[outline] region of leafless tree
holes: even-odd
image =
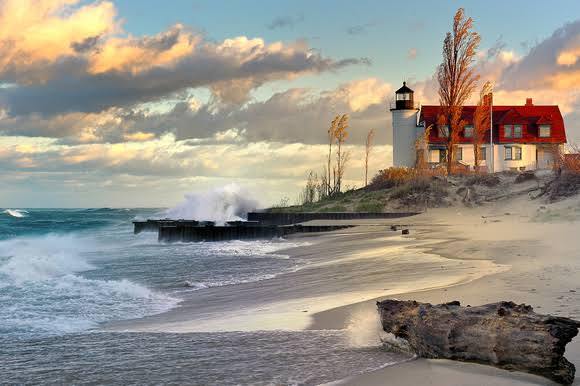
[[[326,192],[326,196],[330,196],[332,193],[332,188],[330,183],[331,181],[331,175],[332,167],[331,169],[332,157],[332,146],[335,140],[335,135],[340,116],[337,115],[333,120],[327,132],[328,133],[329,149],[327,160],[326,173],[325,172]]]
[[[451,173],[454,160],[454,149],[458,141],[459,135],[466,122],[461,119],[462,107],[474,90],[479,77],[475,72],[473,65],[474,59],[481,39],[477,32],[472,31],[473,23],[472,18],[466,18],[463,8],[459,8],[454,16],[452,32],[448,32],[443,42],[443,62],[438,66],[437,77],[439,85],[439,97],[442,117],[440,121],[447,125],[448,129],[444,136],[446,137],[447,159],[447,172]]]
[[[373,141],[375,133],[374,129],[370,129],[368,133],[367,134],[365,145],[365,161],[364,165],[365,169],[365,188],[368,184],[368,169],[369,157],[373,147],[374,146]]]
[[[480,150],[483,143],[484,143],[487,131],[490,127],[490,115],[492,92],[492,84],[488,81],[483,86],[480,92],[480,95],[478,103],[474,113],[473,122],[473,136],[472,138],[474,154],[474,160],[475,170],[479,172],[481,157]]]

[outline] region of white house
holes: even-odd
[[[531,98],[527,98],[525,105],[517,106],[492,106],[494,171],[515,170],[528,170],[550,168],[553,162],[553,146],[562,146],[566,141],[564,122],[558,106],[534,105]],[[418,136],[423,134],[426,127],[431,127],[426,157],[432,166],[446,161],[447,126],[437,126],[440,106],[421,106],[414,103],[413,91],[404,82],[402,87],[396,91],[395,105],[391,108],[393,131],[393,165],[411,167],[415,166],[416,158],[415,142]],[[473,116],[477,106],[463,106],[462,117],[467,123],[460,134],[455,154],[458,162],[471,168],[475,165],[473,145]],[[486,131],[480,153],[481,160],[480,166],[491,168],[490,130]]]

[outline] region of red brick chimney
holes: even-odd
[[[533,103],[532,98],[526,98],[526,102],[525,106],[533,106]]]

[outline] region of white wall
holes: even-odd
[[[415,143],[417,132],[417,116],[418,110],[412,109],[414,110],[392,110],[393,138],[393,165],[397,166],[414,167],[416,159],[415,148]]]
[[[506,144],[494,144],[494,171],[497,172],[523,168],[526,170],[532,170],[537,168],[536,161],[536,145],[532,144],[514,144],[510,145]],[[473,145],[468,144],[457,145],[463,149],[463,158],[461,162],[468,165],[473,166],[475,165],[474,158]],[[505,160],[505,146],[518,146],[522,148],[522,160]],[[491,151],[489,145],[483,145],[486,149],[486,160],[480,162],[480,165],[490,167],[489,163],[491,159]]]

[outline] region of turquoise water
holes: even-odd
[[[179,308],[181,300],[194,298],[210,288],[263,281],[298,270],[308,262],[291,258],[278,251],[298,244],[283,240],[237,241],[217,243],[159,244],[154,233],[133,234],[131,221],[136,218],[147,218],[158,213],[159,209],[27,209],[0,212],[0,383],[69,384],[99,383],[116,384],[320,384],[376,368],[401,359],[376,347],[350,348],[343,331],[268,331],[184,334],[156,333],[112,333],[99,330],[103,323],[144,317]]]

